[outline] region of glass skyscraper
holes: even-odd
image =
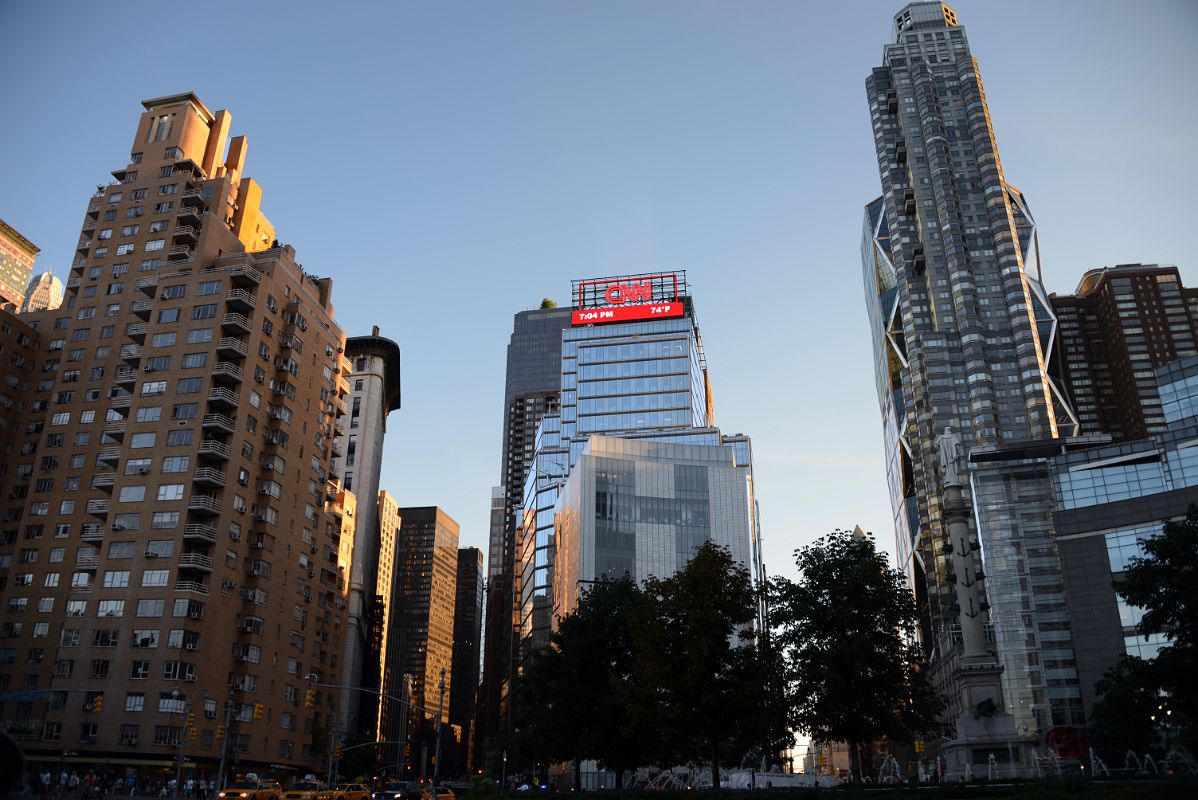
[[[688,294],[684,272],[665,275],[635,276],[574,283],[574,293],[578,303],[574,325],[562,331],[560,411],[546,416],[537,431],[533,463],[524,486],[524,508],[518,536],[520,636],[524,652],[545,645],[554,614],[562,610],[554,599],[555,520],[560,492],[593,435],[667,443],[718,446],[726,444],[735,462],[748,468],[751,460],[747,437],[725,437],[714,427],[706,363],[692,302]],[[592,324],[580,323],[579,310],[604,306],[602,297],[592,304],[588,286],[595,284],[620,286],[622,282],[653,285],[653,297],[644,305],[617,307],[671,309],[672,316]],[[755,575],[761,573],[755,509],[750,495],[751,530],[754,541],[748,565]]]
[[[977,64],[953,9],[940,2],[911,3],[894,16],[893,40],[884,46],[883,63],[865,80],[883,195],[866,206],[862,254],[899,566],[908,577],[921,614],[921,633],[937,678],[947,690],[952,665],[960,634],[954,585],[971,577],[955,575],[942,504],[936,438],[949,426],[959,435],[969,456],[971,500],[989,610],[988,638],[1002,666],[1005,708],[1028,734],[1042,733],[1054,719],[1073,720],[1079,702],[1076,673],[1068,674],[1074,654],[1051,518],[1052,492],[1043,454],[1027,445],[1074,434],[1077,419],[1054,379],[1050,356],[1057,323],[1040,280],[1036,225],[1024,196],[1005,179]]]

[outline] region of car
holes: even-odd
[[[391,783],[372,793],[372,800],[419,800],[420,794],[418,787],[415,783],[407,781],[400,781]]]
[[[323,788],[323,784],[315,781],[300,781],[293,784],[284,791],[281,796],[283,800],[316,800],[318,794]]]
[[[362,784],[341,784],[320,792],[317,796],[317,800],[371,800],[372,793],[369,787]]]
[[[275,781],[244,780],[235,782],[226,787],[217,796],[218,800],[281,800],[282,789],[279,783]]]
[[[456,800],[456,796],[453,790],[445,786],[439,786],[435,788],[428,786],[422,791],[421,800]]]

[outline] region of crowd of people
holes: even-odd
[[[92,768],[81,774],[76,770],[63,769],[56,774],[48,769],[39,772],[28,770],[22,773],[21,780],[9,791],[9,797],[71,798],[75,800],[100,800],[123,796],[173,798],[176,794],[176,783],[174,778],[169,779],[99,774]],[[183,780],[177,796],[193,800],[209,800],[216,785],[202,774],[199,778],[189,777]]]

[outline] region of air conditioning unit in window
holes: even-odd
[[[144,554],[144,558],[155,558],[159,557],[159,554],[153,551],[146,550]]]
[[[188,618],[195,620],[202,620],[202,611],[188,611]]]
[[[150,473],[150,468],[142,466],[138,470],[139,474],[145,475]]]
[[[185,650],[194,651],[198,650],[198,642],[187,642],[184,646]]]
[[[121,531],[125,529],[124,525],[118,523],[114,523],[112,527],[112,531]]]

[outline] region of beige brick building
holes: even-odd
[[[223,749],[231,772],[253,771],[279,779],[323,769],[342,693],[319,684],[340,684],[347,568],[353,557],[354,500],[330,465],[345,431],[344,333],[334,320],[331,280],[307,275],[260,211],[261,189],[245,175],[246,137],[229,138],[230,114],[209,111],[193,93],[145,101],[127,166],[89,201],[62,308],[3,319],[0,449],[0,723],[16,736],[32,761],[83,767],[100,765],[170,779],[182,752],[184,775],[215,777]],[[303,702],[309,685],[316,689],[314,709]]]

